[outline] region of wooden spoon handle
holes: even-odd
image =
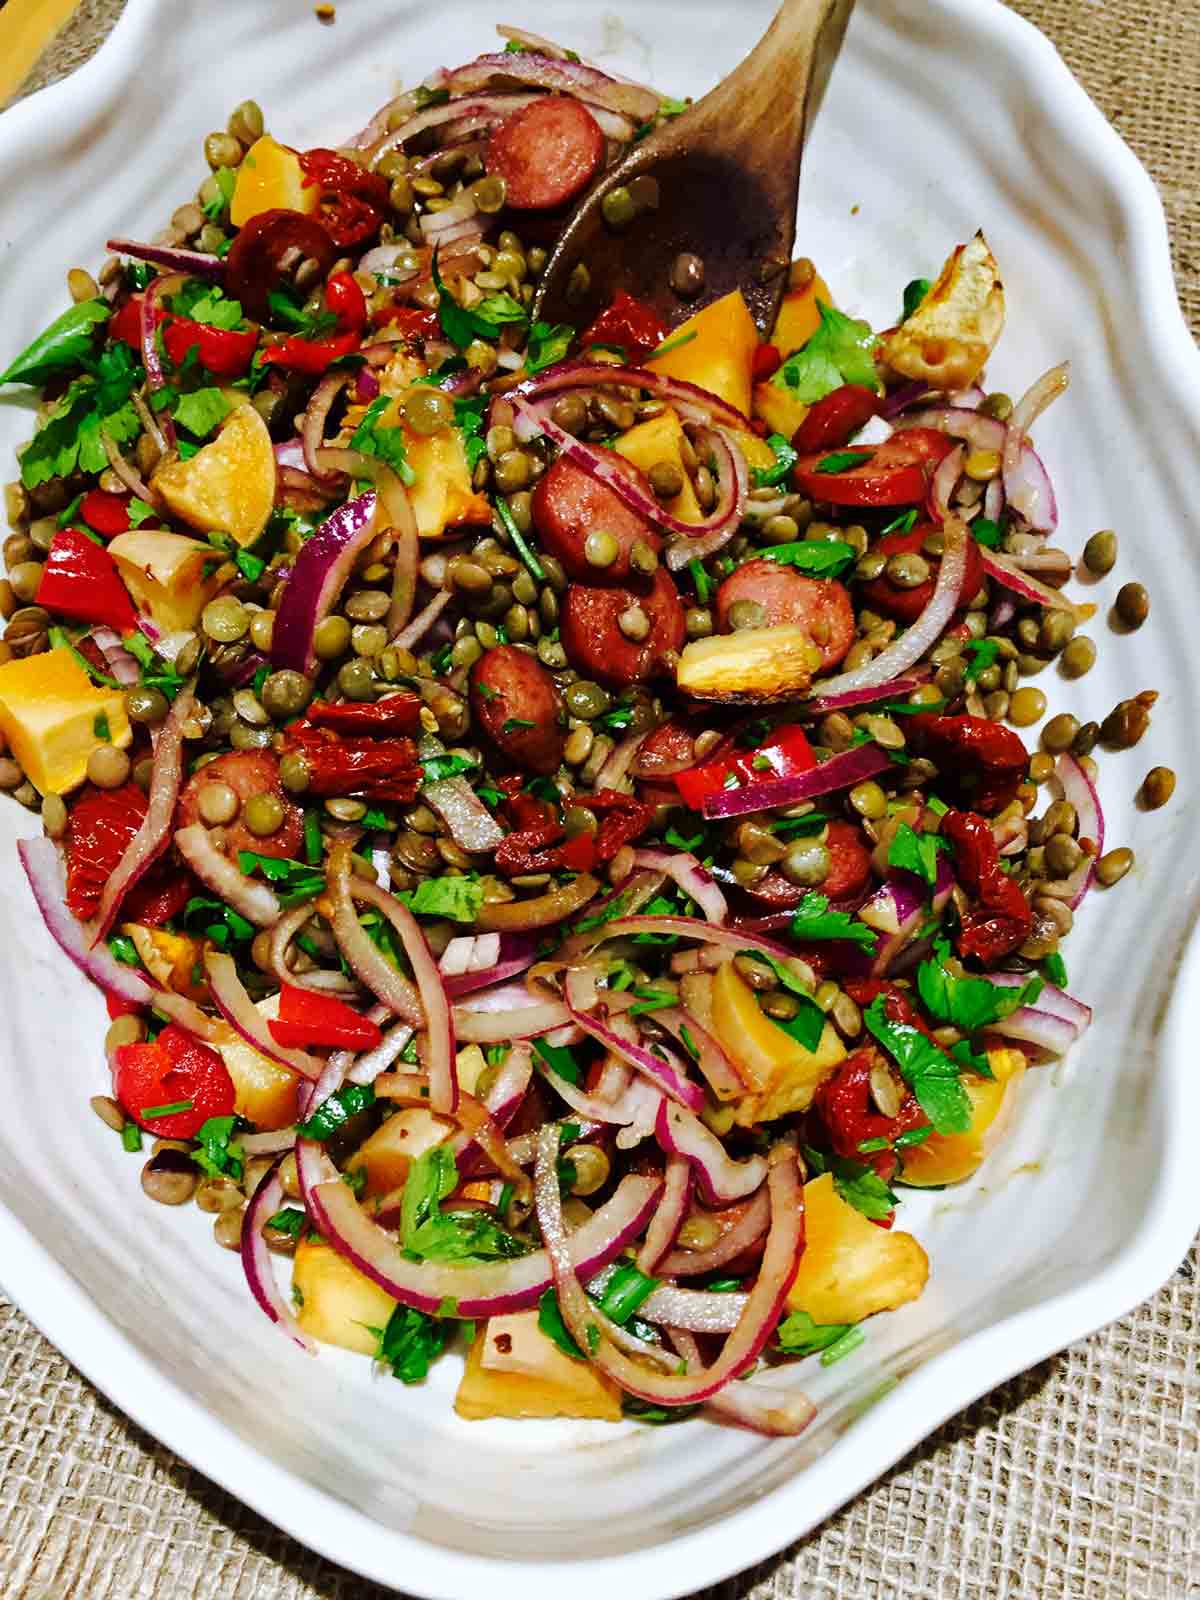
[[[727,142],[731,150],[750,142],[761,153],[764,139],[791,163],[802,140],[813,69],[821,33],[842,0],[784,0],[770,26],[751,53],[698,104],[728,120]],[[803,94],[794,90],[804,85]]]

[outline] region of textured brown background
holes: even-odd
[[[1136,1314],[993,1392],[943,1428],[869,1491],[784,1555],[696,1600],[1038,1600],[1200,1600],[1200,1292],[1195,1249],[1170,1284]],[[0,1297],[0,1597],[16,1600],[386,1600],[386,1592],[311,1554],[234,1500],[127,1421]],[[1200,335],[1200,5],[1197,0],[1018,0],[1014,8],[1042,28],[1158,181],[1170,221],[1181,297],[1194,332]],[[86,59],[120,10],[122,0],[88,0],[30,80],[30,89],[58,79]]]

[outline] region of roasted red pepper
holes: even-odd
[[[837,449],[845,445],[879,410],[882,400],[876,392],[864,386],[848,384],[832,391],[814,403],[792,439],[793,448],[800,453]]]
[[[330,149],[315,148],[300,155],[305,186],[314,185],[320,187],[319,218],[339,251],[361,245],[378,233],[389,203],[389,185],[381,175],[367,171],[351,160]]]
[[[396,327],[403,337],[408,340],[439,338],[440,327],[437,312],[404,304],[396,300],[372,313],[372,324],[378,328],[389,326]]]
[[[959,883],[979,903],[962,915],[957,945],[960,956],[976,958],[986,966],[1018,949],[1032,931],[1033,913],[1019,884],[1002,870],[993,828],[986,818],[973,812],[948,811],[942,819],[941,833],[953,846]]]
[[[198,881],[189,870],[172,870],[164,859],[153,866],[122,902],[121,912],[122,920],[138,923],[147,927],[156,928],[181,914],[192,896],[201,892]]]
[[[313,217],[289,209],[272,209],[252,217],[236,233],[225,261],[225,283],[228,294],[240,301],[248,314],[261,320],[270,315],[269,294],[284,283],[285,269],[282,263],[294,248],[305,257],[315,260],[321,273],[327,272],[337,257],[337,248],[326,229]]]
[[[287,1047],[312,1047],[360,1051],[374,1049],[383,1039],[379,1025],[336,997],[284,983],[281,988],[278,1017],[267,1022],[275,1042]]]
[[[326,306],[336,318],[336,329],[330,336],[318,339],[308,339],[292,336],[263,350],[262,365],[273,364],[312,375],[323,373],[331,365],[357,348],[367,321],[367,309],[363,291],[349,272],[336,274],[328,280],[325,289]]]
[[[774,344],[764,343],[757,346],[752,359],[752,380],[756,383],[765,381],[772,377],[782,364],[783,357],[780,351]]]
[[[421,700],[414,694],[403,693],[390,695],[374,703],[313,701],[305,716],[310,723],[342,733],[379,734],[412,733],[420,727]]]
[[[107,624],[123,635],[136,627],[136,613],[111,555],[84,532],[74,528],[65,528],[56,533],[46,558],[36,597],[39,606],[79,621]]]
[[[117,789],[105,790],[86,784],[70,808],[65,842],[68,909],[80,920],[89,920],[98,908],[105,885],[146,816],[148,801],[145,792],[131,781]],[[182,911],[191,895],[197,892],[193,875],[171,867],[165,859],[155,863],[130,893],[123,904],[122,918],[149,927],[158,927]]]
[[[654,309],[623,290],[618,290],[610,304],[581,336],[581,348],[585,350],[594,344],[615,345],[624,350],[627,364],[637,365],[668,338],[670,331]]]
[[[122,1107],[140,1126],[158,1137],[182,1139],[193,1137],[208,1119],[233,1114],[236,1100],[234,1083],[219,1053],[174,1024],[164,1028],[155,1041],[119,1046],[114,1053],[114,1091]],[[157,1117],[148,1116],[150,1110],[179,1103],[188,1109]]]
[[[948,716],[923,713],[907,718],[909,744],[936,764],[943,784],[974,810],[990,815],[1002,810],[1014,797],[1028,770],[1029,754],[1017,733],[993,721],[964,714]]]
[[[423,780],[423,770],[417,759],[415,743],[408,737],[375,738],[359,736],[342,736],[327,728],[317,727],[307,720],[298,720],[285,730],[284,752],[302,754],[309,771],[308,793],[317,798],[353,796],[363,799],[407,803],[415,799]]]
[[[727,787],[741,787],[764,781],[795,776],[811,770],[817,762],[804,730],[797,725],[785,724],[774,729],[753,749],[730,749],[715,759],[675,775],[675,783],[683,800],[693,810],[700,811],[705,799]]]
[[[142,295],[134,295],[111,317],[107,325],[107,335],[109,339],[126,344],[136,350],[141,349],[141,315]]]
[[[115,494],[97,488],[89,491],[84,495],[79,507],[79,514],[91,529],[107,539],[129,530],[130,525],[129,506],[131,498],[129,494]]]
[[[871,1108],[870,1079],[872,1069],[879,1057],[871,1046],[854,1051],[817,1090],[814,1102],[816,1110],[828,1131],[833,1150],[842,1157],[869,1164],[886,1181],[894,1175],[898,1160],[893,1149],[865,1152],[860,1148],[863,1143],[882,1138],[892,1142],[900,1134],[928,1124],[928,1119],[911,1092],[906,1089],[897,1116],[889,1118]]]
[[[168,317],[162,324],[162,341],[167,354],[176,366],[182,366],[189,352],[194,349],[201,366],[212,375],[230,379],[242,376],[251,365],[258,343],[258,334],[255,329],[229,330],[214,327],[182,317]]]

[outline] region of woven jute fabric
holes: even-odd
[[[1200,1288],[1195,1250],[1169,1284],[1135,1314],[991,1393],[938,1431],[875,1486],[783,1555],[695,1600],[1102,1600],[1200,1600]],[[0,1597],[7,1600],[383,1600],[390,1594],[319,1558],[269,1525],[135,1427],[79,1376],[15,1309],[0,1299]],[[1200,4],[1195,0],[1018,0],[1016,8],[1054,40],[1069,65],[1157,179],[1171,227],[1180,294],[1194,332],[1200,336]],[[121,0],[87,0],[29,82],[32,89],[65,75],[91,53],[120,9]]]

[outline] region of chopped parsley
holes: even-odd
[[[327,309],[311,312],[290,292],[284,289],[275,289],[268,292],[268,306],[275,319],[286,326],[295,336],[307,340],[315,340],[326,336],[333,332],[337,324],[337,317]]]
[[[768,436],[767,441],[775,456],[775,462],[770,468],[754,468],[751,473],[752,486],[756,488],[780,486],[785,483],[789,472],[798,459],[797,453],[783,434],[773,433]]]
[[[873,951],[878,939],[878,932],[847,913],[829,910],[829,898],[814,892],[808,892],[794,914],[791,926],[792,936],[799,941],[814,940],[841,940],[854,942],[867,951]]]
[[[1009,987],[995,985],[985,978],[966,975],[957,978],[944,965],[949,957],[949,946],[940,939],[935,947],[935,957],[922,962],[917,973],[918,992],[927,1011],[940,1023],[956,1027],[967,1033],[974,1033],[1010,1015],[1021,1007],[1034,1004],[1043,987],[1043,979],[1035,973],[1024,985]]]
[[[265,1225],[276,1232],[294,1239],[300,1239],[307,1222],[306,1212],[294,1207],[285,1207],[270,1217]]]
[[[1054,952],[1043,959],[1042,968],[1048,982],[1060,988],[1066,988],[1068,981],[1068,974],[1064,959],[1059,952]]]
[[[894,532],[910,532],[916,524],[918,516],[917,508],[912,508],[898,516],[880,530],[881,537]]]
[[[482,906],[484,891],[481,881],[465,877],[444,876],[422,880],[413,891],[405,892],[401,897],[415,914],[442,917],[461,922],[474,922]]]
[[[437,754],[421,761],[424,774],[423,783],[440,782],[476,769],[478,763],[468,756],[456,754]]]
[[[810,1052],[816,1049],[825,1027],[825,1016],[815,1002],[807,985],[790,967],[765,952],[748,950],[741,953],[770,966],[782,986],[799,1000],[800,1006],[795,1017],[786,1020],[770,1018],[775,1025],[780,1027]]]
[[[374,1359],[390,1369],[394,1377],[407,1384],[419,1383],[425,1379],[434,1360],[443,1352],[452,1330],[452,1323],[446,1319],[436,1318],[398,1303],[391,1314],[384,1329],[366,1325],[366,1330],[378,1340]]]
[[[208,1118],[195,1135],[196,1147],[192,1152],[192,1160],[209,1177],[226,1176],[235,1181],[240,1181],[244,1172],[245,1152],[234,1136],[242,1119],[236,1115]]]
[[[711,580],[701,561],[695,558],[688,562],[688,571],[692,580],[697,599],[701,605],[707,604],[711,595]]]
[[[220,949],[225,949],[231,940],[243,943],[252,939],[258,930],[231,907],[214,898],[194,896],[187,902],[181,919],[186,930],[201,932]]]
[[[375,1091],[371,1085],[347,1083],[324,1100],[307,1120],[297,1124],[297,1135],[324,1143],[342,1130],[352,1117],[371,1107],[375,1102]]]
[[[948,848],[947,842],[938,835],[927,833],[918,834],[907,822],[900,822],[888,852],[888,865],[914,874],[924,880],[931,889],[935,886],[937,878],[937,855]]]
[[[238,867],[244,875],[251,876],[257,871],[270,882],[281,904],[285,908],[316,897],[325,887],[325,875],[306,863],[272,857],[245,851],[238,851]]]
[[[875,368],[874,353],[879,341],[866,322],[853,319],[817,300],[820,325],[805,345],[786,360],[770,380],[775,386],[788,390],[801,402],[811,404],[846,384],[857,384],[878,392],[881,386]]]
[[[899,1202],[898,1198],[886,1182],[869,1165],[836,1155],[826,1155],[806,1145],[803,1152],[808,1168],[817,1175],[829,1171],[833,1177],[835,1190],[841,1198],[871,1220],[882,1221],[889,1217]]]
[[[621,1262],[614,1270],[599,1299],[600,1308],[616,1325],[625,1326],[633,1315],[659,1286],[659,1280],[647,1275],[631,1262]]]
[[[416,480],[416,475],[408,462],[403,430],[399,426],[387,427],[381,425],[381,418],[392,402],[389,396],[382,394],[372,401],[350,440],[350,448],[365,455],[377,458],[394,471],[404,484],[411,486]]]
[[[214,387],[203,387],[180,395],[173,409],[176,422],[197,438],[206,438],[229,413],[234,408],[221,389]]]
[[[1004,528],[1002,523],[983,517],[977,517],[970,524],[970,530],[973,536],[978,543],[988,548],[997,548],[1001,544],[1004,534]]]
[[[530,329],[525,354],[525,365],[527,372],[531,374],[541,371],[565,358],[575,334],[574,328],[564,324],[553,325],[535,320]]]
[[[814,469],[817,473],[831,475],[841,473],[871,461],[874,452],[870,450],[844,450],[831,453],[818,461]]]
[[[231,331],[240,327],[244,320],[242,304],[237,300],[227,297],[221,288],[198,278],[189,280],[172,299],[171,308],[176,314],[198,323],[225,331]],[[234,177],[233,173],[227,173],[231,181]]]
[[[67,477],[76,469],[95,476],[108,468],[109,462],[101,435],[102,431],[116,447],[137,438],[143,426],[130,397],[143,380],[143,373],[126,344],[118,344],[104,349],[95,360],[85,355],[78,360],[86,369],[86,375],[75,379],[55,405],[21,457],[21,479],[26,488],[35,488],[55,477]]]
[[[939,1134],[965,1133],[971,1126],[971,1103],[959,1079],[960,1062],[941,1049],[912,1024],[892,1021],[885,1013],[884,997],[878,996],[864,1012],[864,1022],[868,1030],[895,1060],[903,1077],[912,1089],[920,1105]]]
[[[903,292],[902,313],[902,321],[907,321],[916,311],[928,295],[933,285],[931,280],[924,278],[916,278],[906,285]]]
[[[582,1071],[571,1050],[567,1047],[554,1045],[544,1038],[539,1038],[532,1041],[536,1053],[551,1071],[573,1085],[578,1085],[582,1079]]]
[[[857,561],[858,555],[854,547],[840,540],[800,540],[763,548],[754,552],[754,559],[767,559],[783,565],[790,565],[809,575],[826,578],[838,576]]]
[[[442,1262],[511,1259],[527,1254],[529,1246],[498,1226],[484,1211],[444,1212],[439,1207],[458,1185],[458,1174],[454,1155],[447,1145],[438,1145],[420,1155],[410,1167],[401,1202],[401,1245],[412,1258]]]
[[[439,321],[447,339],[461,351],[477,339],[494,340],[505,325],[528,326],[527,310],[510,294],[506,292],[490,294],[469,310],[460,305],[442,281],[438,263],[438,252],[435,247],[432,260],[432,277],[439,296],[438,313]]]
[[[656,347],[645,357],[646,361],[655,360],[685,346],[697,338],[697,332],[693,329],[668,339]]]
[[[467,463],[468,471],[472,473],[487,451],[483,424],[488,402],[485,395],[454,399],[453,404],[455,424],[461,434]]]
[[[851,1330],[852,1324],[818,1324],[807,1311],[796,1311],[780,1322],[776,1331],[778,1345],[781,1351],[791,1356],[804,1357],[821,1353],[833,1346]]]
[[[111,316],[111,307],[101,296],[71,306],[38,335],[0,376],[0,384],[21,383],[40,387],[53,376],[81,365],[94,352],[96,329]]]
[[[975,682],[983,671],[996,664],[999,653],[999,640],[994,638],[985,638],[977,640],[972,639],[966,642],[966,649],[970,655],[970,659],[964,671],[964,677],[969,682]]]

